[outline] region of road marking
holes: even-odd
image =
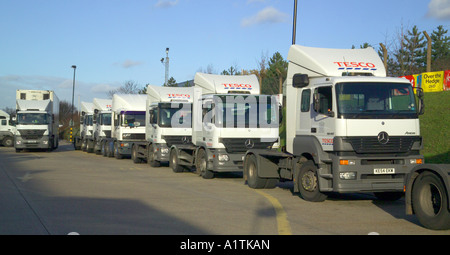
[[[279,201],[274,197],[260,190],[255,189],[255,191],[263,196],[268,199],[274,208],[276,213],[277,224],[278,228],[278,234],[281,235],[292,235],[291,228],[288,219],[287,220],[287,215],[285,211]]]

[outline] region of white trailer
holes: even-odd
[[[93,145],[94,143],[93,151],[97,154],[101,154],[106,157],[106,151],[105,146],[107,139],[111,138],[111,126],[112,112],[111,114],[112,108],[112,99],[107,99],[93,98],[93,107],[94,111],[93,118]]]
[[[195,86],[194,90],[192,144],[180,146],[172,145],[170,149],[170,165],[174,171],[179,171],[181,167],[189,168],[195,166],[197,173],[206,179],[214,178],[215,173],[224,172],[242,172],[244,155],[248,149],[253,148],[276,150],[279,144],[279,125],[278,118],[279,108],[277,96],[259,95],[260,86],[256,75],[245,75],[237,76],[197,73],[194,80]]]
[[[114,157],[118,159],[131,156],[131,150],[135,142],[140,142],[145,141],[145,128],[146,124],[145,120],[146,104],[147,95],[138,94],[115,94],[112,100],[111,123],[111,138],[106,138],[106,143],[105,152],[108,157]]]
[[[145,161],[154,167],[160,166],[160,163],[169,161],[169,148],[173,145],[187,145],[191,144],[192,137],[191,118],[193,94],[193,87],[164,87],[148,85],[147,90],[146,113],[145,142],[134,143],[131,157],[134,163],[139,163]]]
[[[16,130],[14,138],[14,146],[17,153],[24,149],[46,149],[50,151],[58,148],[59,142],[59,99],[53,91],[43,90],[16,90]]]
[[[397,199],[402,196],[405,177],[415,165],[423,163],[423,157],[420,153],[422,142],[418,117],[423,111],[423,92],[418,89],[416,99],[412,86],[406,79],[386,77],[386,71],[380,58],[373,48],[348,50],[316,48],[292,45],[288,55],[289,64],[286,86],[286,153],[275,153],[262,150],[249,150],[245,158],[244,177],[251,188],[274,187],[279,180],[294,180],[294,190],[307,201],[323,201],[329,192],[374,192],[377,197],[384,199]]]
[[[10,147],[14,146],[14,135],[16,128],[14,124],[12,122],[11,118],[9,114],[2,110],[0,110],[0,145],[2,145],[6,147]]]

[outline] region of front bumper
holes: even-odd
[[[402,157],[382,157],[372,158],[350,157],[333,157],[333,167],[332,172],[337,174],[332,174],[333,187],[333,191],[340,192],[384,192],[388,191],[397,192],[403,192],[406,177],[419,162],[423,163],[423,156],[419,155],[413,155]],[[331,173],[323,170],[319,171],[319,177],[321,173],[323,177],[331,176]]]
[[[17,149],[46,149],[51,148],[52,144],[50,140],[49,136],[45,135],[41,137],[34,139],[25,139],[20,136],[15,136],[14,147]]]

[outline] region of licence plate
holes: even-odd
[[[374,174],[395,174],[395,168],[375,168],[374,170]]]
[[[38,142],[35,140],[30,140],[26,142],[29,144],[35,144]]]

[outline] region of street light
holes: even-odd
[[[165,64],[165,85],[163,86],[167,86],[168,82],[169,70],[169,58],[168,54],[169,52],[169,48],[166,48],[166,56],[165,60],[164,58],[161,59],[161,63]]]
[[[72,114],[71,125],[69,126],[73,127],[74,123],[74,97],[75,83],[75,79],[76,67],[77,69],[76,65],[73,65],[70,67],[74,69],[73,84],[72,102]]]

